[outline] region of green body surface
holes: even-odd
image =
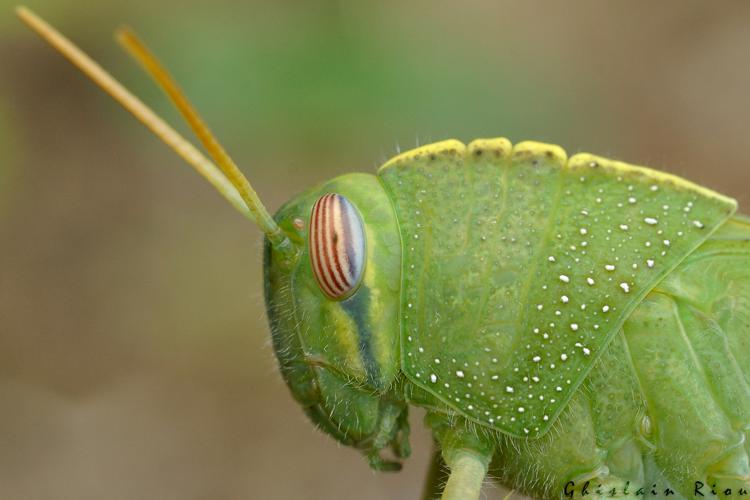
[[[676,498],[696,498],[695,488],[709,498],[712,489],[724,497],[741,495],[741,487],[750,492],[750,469],[748,465],[750,416],[750,295],[750,220],[733,218],[718,230],[647,295],[616,334],[549,433],[539,439],[498,438],[491,471],[505,484],[538,498],[560,498],[567,491],[579,498],[586,481],[590,481],[588,491],[594,497],[649,495],[664,496],[670,489]]]
[[[696,481],[735,489],[750,486],[750,469],[745,441],[750,416],[750,223],[734,216],[735,201],[673,176],[588,155],[569,158],[557,146],[492,139],[463,144],[450,140],[402,154],[385,164],[376,176],[352,173],[298,195],[274,216],[298,249],[292,260],[266,245],[266,294],[274,344],[284,376],[292,392],[316,424],[342,442],[362,449],[376,469],[396,466],[380,458],[381,449],[391,447],[397,458],[408,455],[406,414],[408,403],[428,409],[427,420],[451,469],[466,467],[468,483],[448,484],[458,492],[487,469],[509,487],[539,498],[557,498],[590,482],[589,492],[598,496],[631,494],[641,488],[673,489],[677,496],[692,496]],[[343,301],[330,300],[319,289],[311,273],[304,225],[316,200],[330,191],[346,196],[360,212],[367,232],[367,266],[361,287]]]
[[[403,266],[401,340],[403,370],[410,380],[469,419],[514,436],[540,437],[547,431],[626,318],[652,288],[735,211],[735,202],[694,185],[656,172],[585,155],[568,159],[559,147],[526,142],[513,147],[505,139],[475,141],[467,147],[456,141],[444,142],[394,158],[379,171],[396,207],[402,236]]]
[[[275,351],[284,380],[307,415],[322,431],[362,452],[375,470],[396,470],[409,454],[408,405],[421,406],[437,446],[426,492],[441,491],[445,500],[477,500],[488,471],[510,488],[538,498],[670,495],[677,497],[749,495],[750,480],[750,221],[735,215],[735,201],[674,176],[586,154],[569,157],[558,146],[529,142],[513,145],[506,139],[479,139],[467,145],[451,140],[419,148],[391,159],[375,174],[347,174],[308,190],[284,205],[272,219],[257,194],[153,55],[126,29],[117,38],[168,94],[215,161],[215,165],[69,41],[31,11],[20,6],[18,15],[186,160],[266,236],[264,258],[265,297]],[[440,470],[443,463],[451,470],[443,488]]]
[[[406,406],[402,391],[394,391],[400,373],[399,352],[399,312],[401,248],[397,219],[385,192],[375,176],[364,174],[347,174],[312,189],[283,206],[275,216],[286,233],[291,236],[295,251],[291,259],[265,242],[265,292],[274,348],[282,373],[294,396],[315,423],[342,443],[359,448],[368,456],[372,467],[390,469],[397,465],[380,460],[379,450],[391,445],[399,458],[408,455],[408,429]],[[357,208],[364,223],[367,241],[367,256],[363,279],[356,293],[342,301],[329,300],[320,289],[313,275],[307,244],[310,212],[314,201],[329,192],[344,193]]]

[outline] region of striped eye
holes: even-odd
[[[330,193],[321,197],[313,206],[309,231],[309,251],[314,275],[322,291],[331,299],[341,299],[350,295],[360,282],[364,269],[366,245],[364,227],[357,209],[342,195]]]

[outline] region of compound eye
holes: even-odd
[[[313,206],[309,228],[309,252],[314,275],[321,290],[331,299],[338,300],[348,297],[356,290],[363,276],[365,262],[366,238],[363,223],[358,211],[348,199],[338,194],[330,193],[321,197]]]

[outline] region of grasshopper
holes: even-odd
[[[17,14],[196,169],[238,211],[264,231],[265,295],[272,339],[282,375],[292,395],[315,425],[342,443],[360,450],[374,470],[397,470],[409,453],[408,408],[423,407],[437,446],[424,497],[478,499],[484,478],[490,473],[506,486],[537,498],[587,496],[746,494],[750,483],[747,437],[750,413],[750,220],[736,214],[736,201],[676,176],[587,154],[568,156],[560,147],[531,141],[512,145],[507,139],[446,140],[397,155],[373,174],[352,173],[327,181],[293,198],[272,217],[246,179],[159,62],[131,31],[121,31],[117,39],[169,95],[214,161],[206,157],[74,45],[28,9],[20,7]]]

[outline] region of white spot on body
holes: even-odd
[[[651,434],[651,422],[649,416],[645,415],[642,417],[641,428],[642,433],[648,436]]]

